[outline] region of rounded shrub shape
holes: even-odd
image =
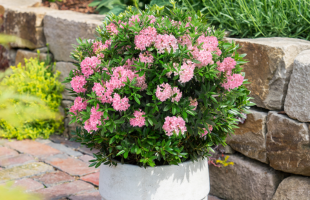
[[[118,16],[108,16],[103,27],[96,30],[100,36],[95,40],[78,40],[79,45],[71,56],[79,62],[77,69],[72,71],[67,79],[72,84],[72,90],[76,98],[70,110],[73,120],[81,125],[76,132],[76,140],[90,148],[99,148],[101,152],[97,153],[93,165],[98,166],[102,163],[109,164],[116,164],[115,159],[125,163],[143,166],[151,166],[169,164],[177,164],[190,159],[195,160],[199,157],[206,157],[212,146],[220,143],[225,145],[225,137],[232,132],[239,119],[247,110],[251,104],[248,97],[249,92],[242,84],[246,82],[241,74],[241,64],[245,63],[243,59],[244,55],[239,55],[236,50],[238,46],[223,41],[224,32],[212,29],[205,24],[202,16],[198,14],[190,15],[177,8],[173,9],[170,17],[162,15],[161,11],[151,8],[143,12],[130,9]]]

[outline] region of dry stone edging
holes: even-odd
[[[282,181],[279,186],[272,200],[309,200],[310,194],[310,179],[309,177],[295,176],[290,176]]]
[[[296,119],[302,122],[310,122],[310,92],[309,94],[310,88],[310,49],[302,52],[295,58],[294,63],[293,71],[291,77],[285,102],[284,109],[287,114],[290,118]]]
[[[230,165],[226,167],[219,168],[209,164],[210,176],[210,183],[211,187],[210,194],[217,196],[220,198],[234,200],[243,200],[247,199],[256,200],[271,200],[277,188],[280,183],[284,178],[284,173],[275,170],[271,168],[267,165],[254,160],[252,160],[241,155],[235,154],[230,156],[229,161],[234,162],[234,165]]]
[[[310,176],[310,160],[309,155],[310,151],[309,130],[309,125],[292,119],[285,115],[279,114],[276,112],[272,111],[268,113],[267,126],[268,131],[266,143],[267,153],[270,164],[271,167],[277,170],[290,173],[303,175]]]
[[[244,124],[239,124],[239,129],[236,129],[234,134],[227,137],[226,142],[228,144],[235,150],[245,155],[246,156],[264,163],[268,163],[266,148],[266,139],[267,127],[266,129],[267,113],[263,112],[253,109],[250,110],[251,113],[247,115],[247,119],[245,120]]]
[[[305,40],[289,38],[274,37],[274,38],[241,39],[229,38],[225,39],[229,41],[234,41],[242,47],[237,51],[240,53],[245,53],[248,55],[244,58],[250,61],[243,66],[243,70],[245,73],[245,77],[251,83],[245,86],[251,91],[250,96],[255,98],[252,101],[259,107],[271,110],[283,110],[285,97],[286,96],[288,84],[293,67],[293,63],[296,56],[301,52],[310,48],[310,42]]]
[[[52,12],[45,15],[44,20],[44,33],[46,40],[49,45],[50,49],[54,56],[57,61],[64,61],[75,62],[70,56],[74,49],[71,45],[78,45],[76,38],[89,39],[95,39],[96,28],[101,25],[103,20],[106,16],[100,15],[87,14],[72,12],[74,11],[63,11],[61,12]]]

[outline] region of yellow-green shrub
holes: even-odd
[[[37,59],[31,59],[25,61],[25,66],[18,65],[17,67],[11,67],[13,73],[4,78],[0,84],[1,92],[0,96],[3,96],[5,91],[15,91],[20,95],[26,96],[23,98],[12,98],[1,105],[0,108],[11,108],[6,110],[17,113],[17,117],[23,118],[27,115],[27,120],[25,120],[22,126],[14,126],[0,116],[0,137],[21,139],[30,138],[34,139],[38,137],[48,138],[51,133],[62,130],[63,126],[63,121],[59,114],[59,108],[62,97],[61,92],[63,91],[63,87],[58,80],[60,74],[59,70],[54,73],[46,69],[43,62],[39,63]],[[25,113],[25,109],[19,109],[25,107],[32,109],[31,113]],[[30,98],[26,98],[33,96],[39,98],[41,103]],[[41,113],[35,113],[40,109]]]

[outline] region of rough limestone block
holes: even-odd
[[[288,92],[285,100],[285,104],[284,109],[287,115],[294,119],[296,119],[302,122],[310,122],[310,92],[309,94],[310,88],[310,49],[302,52],[295,58],[293,71],[288,88]]]
[[[18,65],[20,62],[24,67],[25,63],[24,59],[37,58],[38,56],[39,55],[35,52],[30,51],[26,50],[22,50],[20,48],[17,52],[15,60],[15,64]],[[47,59],[48,54],[44,53],[40,53],[39,60],[43,62],[44,61]],[[48,55],[51,57],[51,54]]]
[[[0,5],[1,5],[5,8],[14,8],[18,7],[23,8],[31,7],[38,3],[42,2],[42,0],[0,0]]]
[[[71,45],[76,45],[78,44],[76,40],[77,38],[88,39],[95,39],[95,32],[97,26],[102,25],[102,22],[105,16],[101,15],[86,14],[69,11],[64,11],[60,12],[56,12],[47,14],[44,18],[44,32],[46,40],[49,44],[50,49],[54,56],[57,61],[75,61],[69,57],[74,49]]]
[[[285,115],[278,114],[277,112],[269,112],[267,120],[267,130],[268,130],[266,142],[266,146],[267,154],[271,167],[277,170],[301,175],[310,176],[310,150],[308,125],[305,123],[301,123],[295,120],[291,119]]]
[[[246,85],[251,92],[250,96],[254,97],[253,102],[257,104],[257,106],[271,110],[283,110],[285,97],[286,96],[289,79],[293,68],[293,63],[296,56],[304,50],[310,49],[310,42],[305,40],[278,37],[276,38],[241,39],[226,39],[229,40],[234,40],[242,47],[237,51],[240,53],[245,53],[248,55],[244,58],[250,61],[244,65],[245,78],[247,78],[252,84]]]
[[[4,33],[17,36],[25,41],[20,40],[15,43],[11,44],[12,47],[27,48],[33,49],[36,48],[44,47],[46,44],[45,38],[43,30],[43,19],[44,15],[48,12],[54,12],[54,10],[44,7],[36,7],[38,8],[30,7],[16,7],[12,8],[6,8],[5,10],[3,28],[4,26]]]
[[[61,74],[59,78],[59,81],[62,82],[69,76],[70,71],[77,68],[75,65],[69,62],[57,62],[56,65],[55,69],[61,72]],[[63,97],[62,98],[66,100],[73,100],[76,98],[71,96],[70,95],[69,91],[65,89],[62,94]],[[70,81],[69,83],[65,83],[63,84],[65,88],[70,89],[71,89],[71,86]]]
[[[294,176],[290,176],[282,181],[279,186],[272,200],[309,200],[310,194],[310,178],[308,177]]]
[[[235,133],[227,137],[226,142],[235,150],[249,157],[265,163],[269,163],[268,162],[266,151],[266,131],[267,133],[266,125],[267,113],[259,111],[252,109],[250,114],[248,114],[244,124],[239,124],[239,129],[235,129]]]
[[[249,199],[254,200],[271,200],[278,186],[284,177],[282,173],[271,169],[268,165],[259,162],[239,155],[230,155],[229,161],[234,162],[234,165],[230,165],[226,167],[219,168],[209,164],[210,182],[211,189],[210,194],[216,196],[220,198],[234,200],[245,200]]]

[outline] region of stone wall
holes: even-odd
[[[234,162],[233,166],[218,168],[210,165],[211,193],[224,199],[261,199],[286,200],[309,199],[310,175],[310,142],[309,138],[310,106],[310,42],[304,40],[285,38],[236,39],[227,38],[228,42],[233,40],[242,47],[238,51],[247,54],[246,58],[249,62],[244,66],[245,78],[252,83],[246,86],[251,90],[250,94],[257,106],[252,108],[244,124],[240,124],[234,135],[227,138],[227,144],[237,152],[228,159]]]
[[[20,63],[24,64],[24,58],[37,57],[37,50],[40,50],[40,60],[45,60],[47,53],[47,44],[48,44],[51,57],[56,64],[56,69],[60,71],[61,73],[60,81],[63,81],[68,76],[70,71],[76,67],[73,64],[73,59],[70,58],[70,53],[74,50],[73,45],[77,45],[76,38],[95,39],[96,37],[96,28],[101,25],[104,19],[104,15],[85,14],[69,11],[62,11],[44,7],[38,7],[38,4],[43,0],[0,0],[0,4],[4,7],[5,11],[3,18],[3,33],[17,36],[24,40],[11,44],[10,54],[8,56],[11,66]],[[64,116],[65,128],[65,135],[70,136],[71,130],[75,130],[75,125],[69,125],[70,120],[66,113],[66,109],[73,103],[74,98],[70,96],[69,92],[66,89],[63,93],[62,107],[61,111]],[[70,84],[66,83],[65,87],[70,88]]]
[[[310,42],[304,40],[284,38],[237,39],[227,38],[228,42],[233,40],[241,46],[240,53],[247,53],[246,59],[250,61],[245,65],[243,70],[251,84],[247,85],[257,106],[252,108],[244,124],[240,124],[235,134],[227,139],[227,143],[231,148],[225,148],[227,153],[231,154],[230,161],[235,162],[233,166],[218,168],[210,165],[211,194],[226,199],[259,199],[273,199],[277,200],[286,199],[309,199],[310,179],[306,176],[310,176],[310,149],[309,132],[310,110]],[[24,58],[35,57],[38,49],[40,50],[42,59],[47,56],[46,51],[46,43],[49,43],[50,51],[56,63],[56,69],[62,72],[61,82],[75,66],[69,54],[73,49],[72,44],[77,44],[76,38],[95,39],[95,28],[102,23],[104,16],[83,14],[69,11],[61,11],[35,6],[42,0],[0,0],[0,5],[5,6],[4,23],[3,33],[16,35],[31,42],[26,44],[19,42],[12,44],[13,48],[10,54],[11,59],[17,63],[22,62]],[[70,97],[66,89],[63,93],[62,108],[68,108],[75,98]],[[66,134],[75,129],[75,125],[68,125],[70,118],[63,112],[65,118]],[[67,82],[66,87],[71,87]]]

